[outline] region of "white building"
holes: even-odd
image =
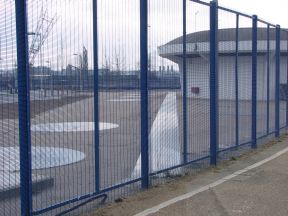
[[[187,93],[188,97],[199,98],[209,98],[209,31],[202,31],[187,35]],[[221,29],[218,31],[219,49],[219,99],[230,100],[235,99],[235,82],[236,78],[235,74],[236,38],[236,28],[232,29]],[[275,29],[270,29],[269,38],[270,36],[270,53],[267,52],[267,28],[258,28],[258,45],[257,96],[257,100],[266,100],[267,96],[267,71],[268,55],[269,53],[270,71],[269,69],[270,77],[270,88],[269,95],[270,99],[275,99],[275,38],[276,34]],[[239,99],[244,100],[251,99],[252,73],[252,28],[239,28],[238,77],[238,83]],[[178,64],[181,72],[183,70],[182,37],[179,37],[158,48],[159,55],[172,61]],[[288,34],[285,32],[281,32],[281,41],[280,45],[281,49],[280,68],[280,84],[286,83],[287,71],[287,44]],[[183,78],[183,73],[181,73],[181,82]]]

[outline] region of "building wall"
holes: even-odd
[[[191,58],[187,59],[187,93],[188,97],[199,98],[209,98],[209,57],[202,56],[197,58]],[[226,56],[224,57],[219,57],[219,99],[228,100],[235,100],[235,57],[231,56]],[[239,100],[251,100],[252,84],[252,61],[251,56],[240,56],[238,62],[238,76]],[[267,100],[267,65],[266,56],[258,56],[257,89],[257,100]],[[269,96],[272,101],[275,97],[275,56],[271,54],[270,61],[270,81],[269,79],[270,87]],[[287,78],[287,57],[281,57],[280,76],[280,83],[286,83]],[[181,84],[183,79],[182,66],[182,61],[178,62],[181,73]],[[194,93],[192,91],[192,87],[195,92],[199,87],[199,93]]]

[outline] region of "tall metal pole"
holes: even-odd
[[[184,163],[187,163],[187,120],[187,74],[186,76],[187,70],[187,66],[186,59],[187,61],[186,54],[186,0],[183,0],[183,39],[182,43],[183,49],[183,90],[182,88],[183,94],[183,149]]]
[[[149,146],[148,131],[148,74],[148,0],[140,0],[140,70],[140,74],[141,82],[140,80],[141,98],[141,175],[142,179],[141,183],[143,188],[149,188],[149,149],[148,144]]]
[[[100,158],[99,141],[100,143],[99,136],[99,99],[98,78],[98,36],[97,9],[97,0],[92,0],[93,2],[93,50],[94,56],[93,54],[94,69],[94,100],[94,144],[95,170],[95,191],[98,192],[100,191],[100,178],[101,174],[100,165]]]
[[[277,25],[276,28],[276,53],[275,64],[276,62],[275,69],[275,109],[275,137],[279,137],[280,135],[280,30],[281,30],[279,25]]]
[[[218,11],[218,6],[216,1],[212,1],[210,4],[210,165],[216,165],[217,163],[218,139]]]
[[[252,123],[251,132],[252,148],[257,148],[257,21],[258,23],[257,19],[258,19],[256,15],[253,15],[252,22],[252,68]]]
[[[266,132],[267,136],[269,134],[270,126],[270,26],[268,23],[267,28],[267,60],[266,58],[267,64],[267,94],[267,111],[266,115],[267,117],[266,128]]]
[[[25,0],[15,0],[16,26],[17,47],[18,85],[18,99],[19,121],[19,136],[20,158],[20,184],[21,206],[21,216],[27,216],[31,215],[32,209],[32,182],[31,159],[31,145],[30,122],[30,108],[29,75],[29,61],[28,46],[27,23],[27,9]]]
[[[239,14],[236,14],[236,39],[235,48],[236,52],[235,59],[235,92],[236,106],[235,110],[236,114],[235,125],[236,123],[235,132],[236,146],[239,146],[239,84],[238,77],[239,79],[238,72],[238,66],[239,48]]]

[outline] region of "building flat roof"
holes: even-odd
[[[209,42],[209,32],[211,31],[198,31],[200,32],[190,33],[192,34],[187,34],[186,39],[187,43]],[[236,39],[236,28],[230,28],[226,29],[219,29],[218,32],[218,40],[221,41],[235,41]],[[239,41],[247,41],[252,40],[252,28],[239,28]],[[267,28],[258,28],[258,30],[257,34],[258,40],[267,40]],[[166,45],[178,44],[182,44],[183,37],[181,36],[167,43]],[[270,28],[269,33],[270,40],[275,40],[276,34],[275,28]],[[281,31],[281,40],[288,40],[288,33],[284,31]]]
[[[209,31],[202,31],[193,33],[187,35],[186,40],[186,51],[187,57],[198,57],[202,55],[208,55],[210,51]],[[218,34],[218,41],[219,39],[218,47],[219,55],[235,55],[236,41],[236,28],[231,29],[219,29]],[[163,45],[158,47],[158,54],[162,57],[168,58],[172,61],[174,57],[182,57],[183,53],[183,45],[182,43],[183,37],[181,36]],[[251,55],[252,45],[252,28],[239,28],[238,55]],[[267,28],[258,28],[257,37],[258,37],[257,44],[257,51],[259,55],[267,53],[267,43],[268,35]],[[281,55],[287,55],[288,32],[284,31],[281,31],[281,41],[280,43]],[[275,51],[276,45],[275,41],[276,37],[276,33],[275,28],[270,28],[269,34],[270,44],[270,52]]]

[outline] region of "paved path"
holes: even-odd
[[[288,168],[287,164],[288,160],[288,153],[286,153],[281,156],[256,168],[247,171],[215,187],[211,187],[208,189],[189,198],[168,206],[151,215],[156,216],[164,215],[169,216],[181,215],[185,216],[189,215],[202,216],[241,216],[239,215],[252,216],[278,215],[284,216],[288,215],[288,187],[287,183],[288,177]]]
[[[89,214],[91,216],[98,215],[113,216],[111,215],[124,216],[132,215],[137,216],[176,216],[259,216],[271,216],[288,216],[288,210],[288,137],[283,137],[281,142],[269,144],[261,147],[257,150],[246,154],[234,161],[222,164],[216,168],[209,169],[194,176],[185,176],[173,182],[159,186],[127,198],[121,203],[115,203]]]

